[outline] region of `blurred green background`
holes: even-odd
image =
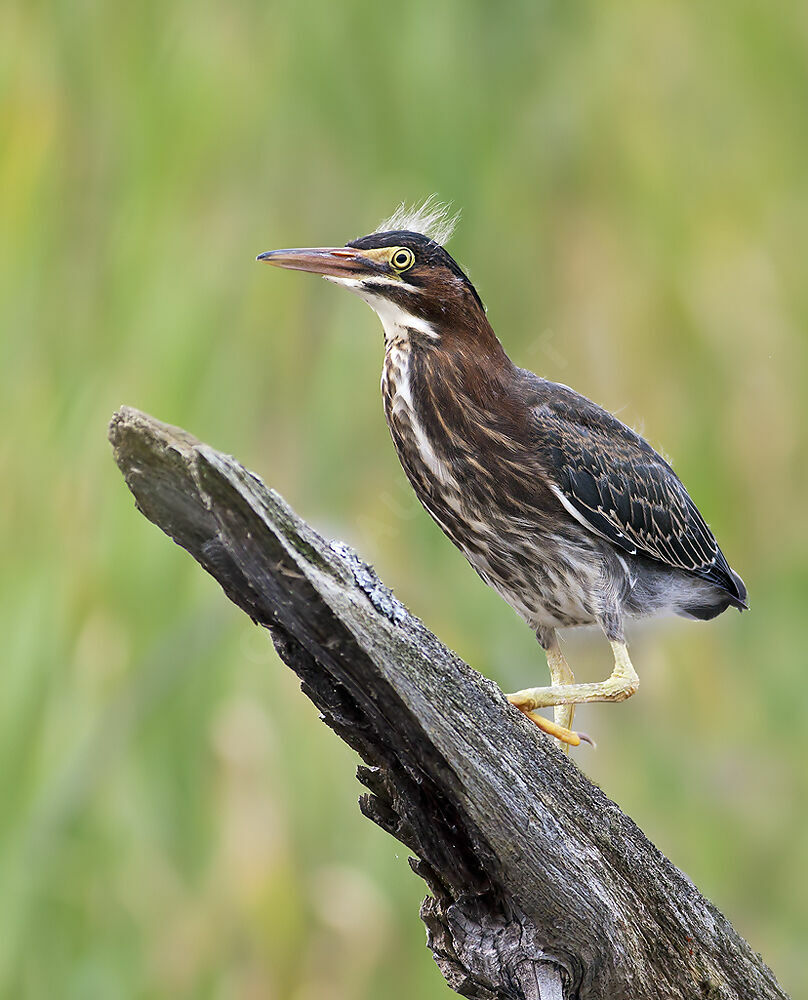
[[[412,2],[406,4],[235,2],[18,2],[0,7],[0,477],[3,515],[0,521],[0,996],[31,998],[436,998],[450,995],[425,948],[417,908],[425,888],[407,868],[406,851],[359,816],[353,755],[323,726],[268,642],[186,555],[136,513],[106,445],[106,423],[118,403],[137,405],[242,458],[321,530],[352,542],[413,611],[463,656],[508,690],[542,680],[544,661],[529,630],[479,580],[414,501],[390,445],[378,393],[383,340],[377,318],[357,299],[310,277],[255,265],[255,253],[275,247],[340,243],[369,231],[400,202],[436,192],[464,211],[451,249],[479,286],[493,324],[516,361],[588,394],[643,431],[671,457],[749,588],[753,612],[704,624],[672,622],[635,629],[632,645],[642,692],[626,705],[583,708],[577,719],[600,743],[575,759],[735,923],[795,996],[808,996],[806,629],[808,534],[805,527],[808,286],[808,7],[779,0],[765,4]],[[568,653],[582,680],[606,675],[608,647],[595,635],[570,636]]]

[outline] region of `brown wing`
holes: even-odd
[[[547,466],[561,503],[586,526],[630,554],[640,554],[709,580],[743,603],[746,593],[740,578],[733,573],[707,524],[672,468],[642,437],[597,405],[564,386],[544,382],[534,413]]]

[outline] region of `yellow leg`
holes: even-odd
[[[550,687],[526,689],[508,696],[509,701],[525,713],[531,713],[536,709],[550,706],[571,705],[592,702],[617,702],[625,700],[637,691],[639,684],[639,679],[630,660],[625,642],[611,641],[615,662],[613,672],[607,680],[597,683],[561,684],[554,682]]]
[[[521,704],[519,699],[519,695],[509,696],[509,700],[522,710],[537,726],[549,735],[555,737],[561,750],[568,754],[570,745],[577,746],[583,740],[592,742],[587,736],[578,734],[571,730],[574,712],[574,704],[559,704],[554,707],[554,721],[550,722],[545,717]],[[536,634],[545,650],[553,687],[574,684],[574,675],[560,648],[557,633],[552,631]]]
[[[574,684],[574,675],[565,658],[560,648],[556,635],[553,644],[546,651],[548,666],[553,687],[570,685]],[[556,704],[554,708],[554,721],[557,726],[571,732],[575,708],[575,704]],[[569,743],[563,740],[559,740],[560,748],[565,752],[569,752]],[[535,721],[535,717],[531,714],[531,718]]]

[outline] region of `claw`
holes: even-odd
[[[588,735],[575,732],[559,725],[536,712],[529,710],[520,703],[521,699],[516,696],[508,696],[508,700],[544,732],[565,744],[572,746],[578,746],[582,742],[586,742],[595,747],[594,741]]]

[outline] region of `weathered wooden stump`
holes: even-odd
[[[366,564],[343,543],[326,541],[294,514],[281,497],[235,461],[180,431],[128,407],[114,415],[109,431],[117,462],[143,514],[185,548],[221,585],[228,597],[270,633],[280,656],[300,676],[303,691],[318,706],[326,723],[364,758],[357,777],[370,791],[359,800],[362,812],[409,848],[416,857],[410,863],[431,890],[421,909],[434,957],[451,987],[466,997],[538,1000],[677,1000],[785,998],[772,973],[717,909],[647,839],[638,827],[506,700],[500,690],[454,655],[395,599]]]

